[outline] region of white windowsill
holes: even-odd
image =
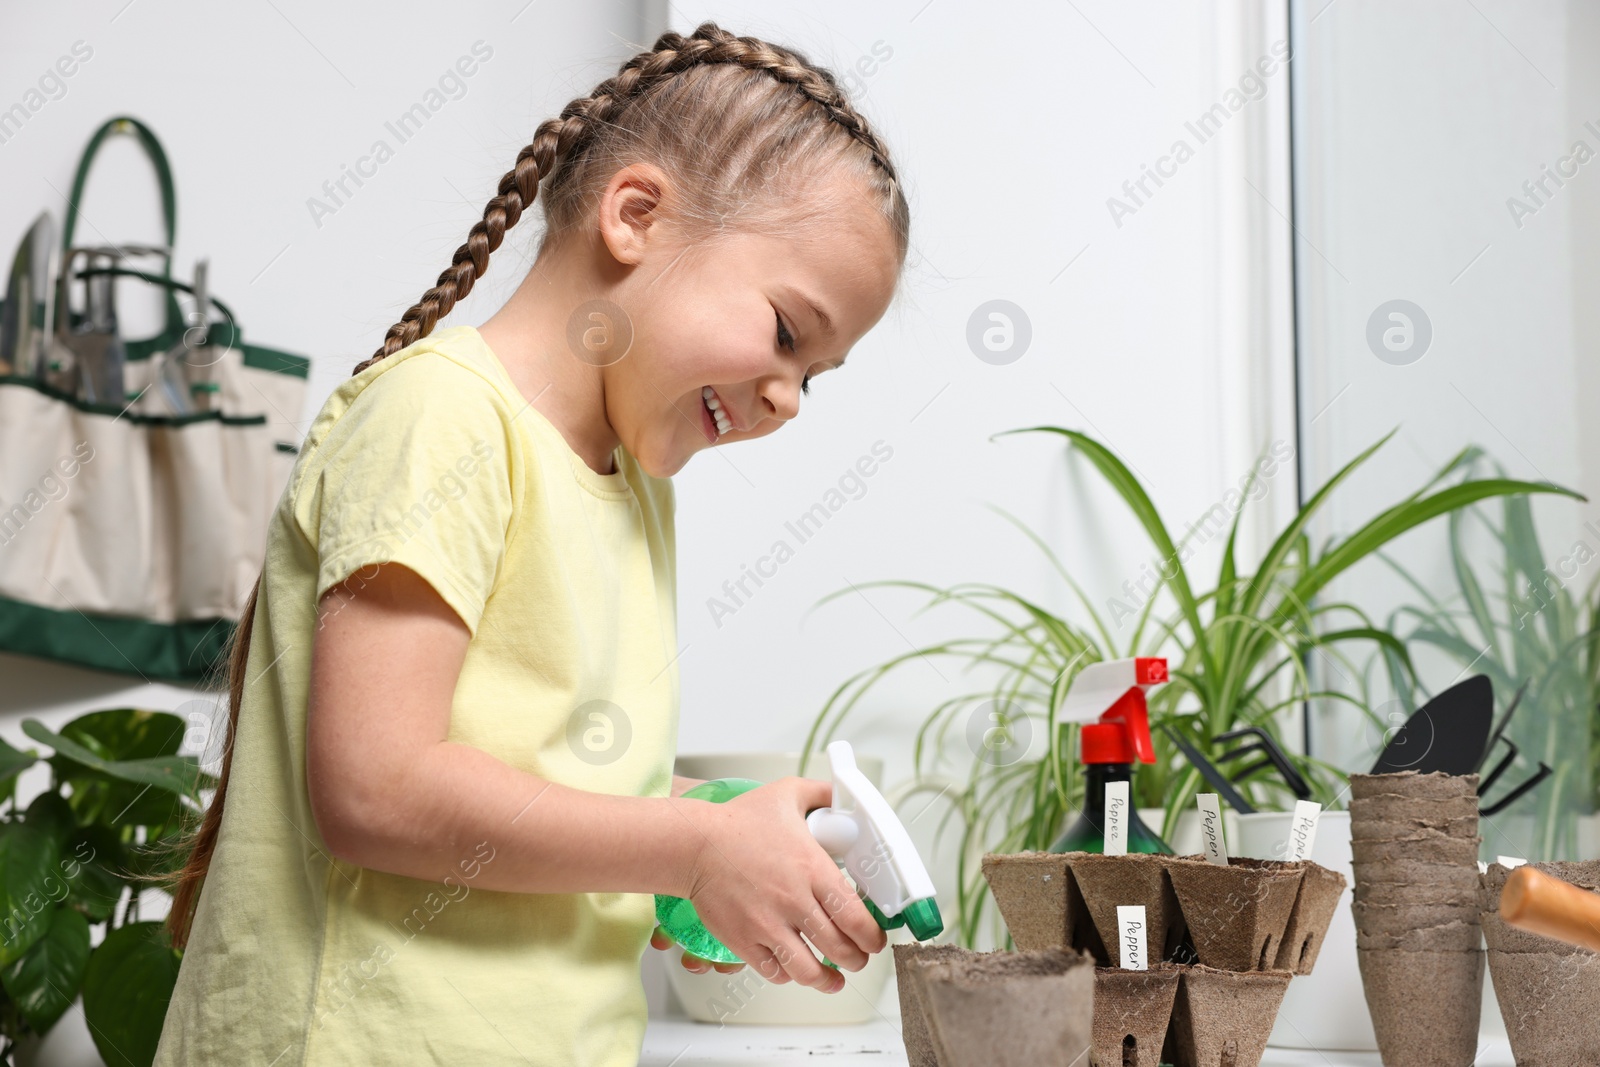
[[[860,1026],[780,1027],[702,1024],[679,1018],[651,1018],[646,1034],[639,1067],[724,1067],[757,1063],[777,1065],[817,1064],[820,1055],[833,1067],[852,1067],[869,1064],[878,1067],[901,1067],[907,1063],[895,1020],[877,1020]],[[1378,1054],[1268,1049],[1261,1067],[1382,1067]],[[1487,1041],[1476,1061],[1477,1067],[1513,1067],[1513,1060],[1505,1040]]]

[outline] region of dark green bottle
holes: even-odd
[[[1060,853],[1077,851],[1103,854],[1105,850],[1104,823],[1105,807],[1104,802],[1106,782],[1131,781],[1131,764],[1086,764],[1086,790],[1084,807],[1078,818],[1051,847],[1050,851]],[[1127,842],[1127,853],[1173,854],[1171,847],[1144,823],[1130,802]]]

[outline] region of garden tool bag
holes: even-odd
[[[92,137],[79,163],[63,231],[53,321],[33,370],[0,374],[0,649],[175,683],[210,680],[263,562],[267,527],[297,455],[309,359],[245,342],[232,312],[207,292],[185,317],[176,294],[203,290],[203,265],[193,286],[171,278],[175,217],[174,187],[164,151],[148,128],[133,118],[107,121]],[[71,241],[87,171],[107,135],[134,133],[160,179],[167,248],[123,247],[165,256],[161,275],[109,265],[84,266]],[[79,386],[92,360],[83,354],[82,331],[107,326],[106,320],[71,307],[70,294],[80,279],[90,287],[99,282],[155,285],[163,291],[165,326],[152,338],[121,339],[114,326],[98,340],[121,353],[121,394]],[[186,405],[163,386],[163,368],[188,392]]]

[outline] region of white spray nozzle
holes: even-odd
[[[906,829],[888,802],[858,767],[849,742],[838,739],[827,746],[833,780],[833,806],[812,810],[805,819],[815,839],[850,875],[865,896],[886,917],[895,917],[917,902],[932,901],[935,895],[934,885]],[[923,941],[939,932],[924,933],[913,924],[912,933]],[[937,911],[930,908],[933,920],[937,920]]]
[[[1074,678],[1058,712],[1058,718],[1062,721],[1085,723],[1095,722],[1132,688],[1164,683],[1168,678],[1165,658],[1140,657],[1092,663],[1082,668]]]

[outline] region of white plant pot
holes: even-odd
[[[1349,1051],[1378,1051],[1358,965],[1354,924],[1350,905],[1354,883],[1349,812],[1325,810],[1320,817],[1310,859],[1345,876],[1347,885],[1336,909],[1311,975],[1294,977],[1284,997],[1268,1044],[1283,1048]],[[1281,861],[1286,855],[1292,812],[1262,812],[1238,816],[1238,832],[1230,841],[1231,851],[1246,857]]]
[[[685,1015],[702,1023],[776,1025],[856,1025],[880,1018],[879,1002],[895,969],[890,949],[872,955],[862,971],[845,972],[846,988],[831,995],[793,982],[773,985],[749,967],[731,976],[715,972],[695,974],[680,966],[678,948],[660,952],[647,949],[646,966],[665,969],[667,985]],[[678,775],[702,779],[740,777],[766,782],[798,773],[799,753],[766,753],[679,756],[675,770]],[[881,790],[882,759],[857,754],[857,765],[870,781]],[[826,779],[829,775],[826,755],[819,752],[808,762],[807,777]],[[890,943],[911,939],[903,928],[887,932]],[[904,798],[892,792],[886,795],[893,804]]]

